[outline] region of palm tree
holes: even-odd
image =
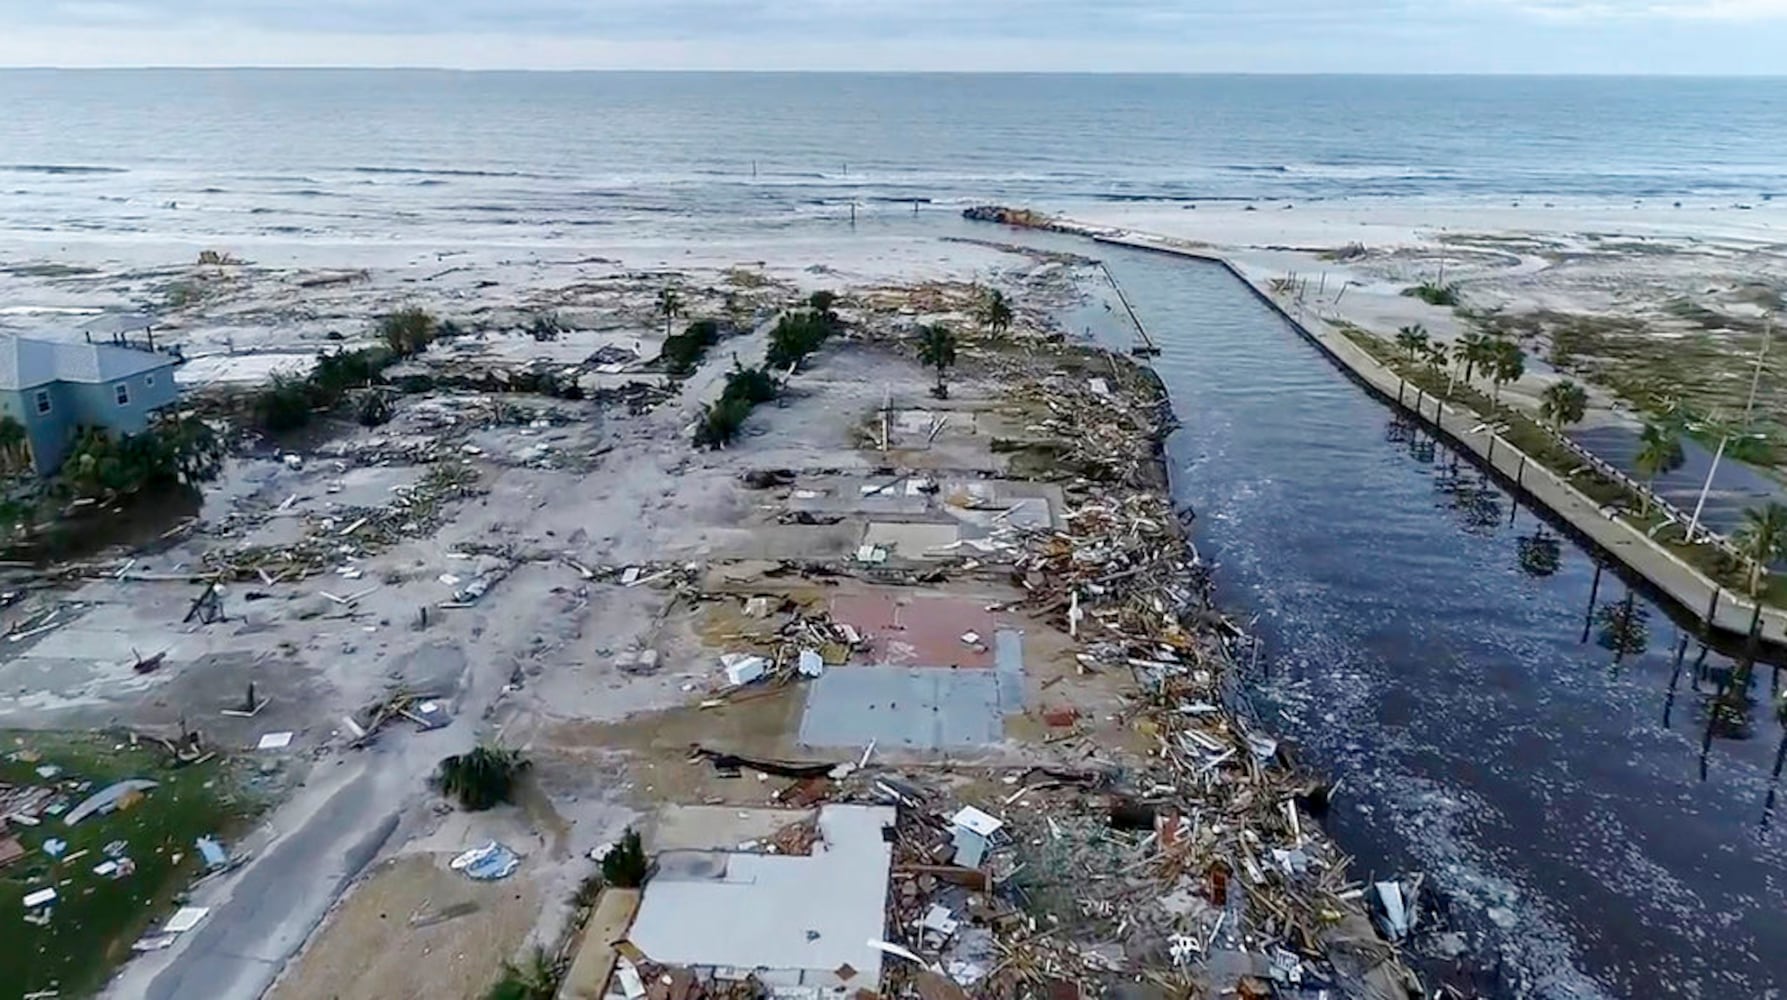
[[[1563,427],[1581,421],[1586,414],[1588,399],[1586,391],[1579,385],[1567,378],[1549,385],[1541,395],[1541,416],[1552,424],[1554,431],[1561,435]]]
[[[1413,361],[1417,354],[1425,350],[1429,341],[1429,335],[1423,326],[1418,324],[1401,327],[1396,336],[1396,344],[1404,353],[1408,360]]]
[[[1487,368],[1492,358],[1492,340],[1482,333],[1472,333],[1462,336],[1462,350],[1457,356],[1464,366],[1464,379],[1468,385],[1473,379],[1476,369],[1480,366]]]
[[[672,287],[665,287],[660,293],[657,302],[657,308],[660,314],[664,316],[666,327],[666,338],[670,336],[674,319],[683,313],[682,305],[679,293]]]
[[[1431,374],[1437,380],[1442,372],[1447,369],[1450,356],[1448,345],[1444,343],[1431,343],[1426,346],[1424,355]],[[1448,386],[1448,397],[1450,394],[1450,386]]]
[[[1643,516],[1648,517],[1655,481],[1659,476],[1674,471],[1686,461],[1681,445],[1673,430],[1660,424],[1651,423],[1646,425],[1640,435],[1640,446],[1634,460],[1635,469],[1645,478],[1646,489],[1641,499]]]
[[[1787,507],[1777,502],[1771,502],[1759,510],[1752,508],[1745,511],[1743,524],[1733,536],[1741,554],[1749,563],[1747,590],[1752,599],[1759,598],[1763,578],[1768,571],[1768,567],[1787,553]]]
[[[999,335],[1009,330],[1014,317],[1013,312],[1003,292],[997,289],[988,289],[979,309],[979,319],[984,328],[993,335]]]
[[[948,396],[944,378],[946,369],[956,364],[957,342],[954,334],[941,325],[930,325],[922,328],[918,342],[918,357],[922,364],[936,368],[938,376],[937,387],[932,391],[939,399]]]
[[[1493,403],[1499,406],[1499,394],[1504,384],[1519,380],[1525,373],[1524,352],[1515,342],[1505,339],[1496,339],[1490,344],[1488,361],[1494,388]]]

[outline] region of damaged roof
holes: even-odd
[[[18,391],[59,381],[78,383],[106,383],[173,366],[177,360],[167,354],[108,344],[55,341],[15,336],[0,336],[0,389]]]

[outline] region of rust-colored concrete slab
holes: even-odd
[[[985,601],[978,597],[918,596],[900,607],[898,640],[889,645],[887,662],[919,666],[989,668],[993,666],[995,617],[985,609]],[[970,632],[979,638],[975,644],[966,643],[962,637]]]
[[[869,664],[948,668],[991,668],[994,664],[994,633],[999,624],[982,598],[935,595],[873,593],[860,595],[840,595],[832,598],[833,619],[850,625],[871,639],[868,652],[857,654],[852,660]],[[970,632],[978,636],[978,644],[965,643],[961,637]]]
[[[879,640],[896,632],[898,628],[898,600],[894,594],[875,592],[874,593],[837,595],[831,599],[831,613],[835,621],[848,624],[863,635]]]

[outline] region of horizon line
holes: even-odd
[[[1265,78],[1325,78],[1584,79],[1787,80],[1787,73],[1734,73],[1558,71],[1544,72],[1510,71],[1453,72],[1415,70],[1402,72],[1231,70],[1146,71],[1113,69],[1034,70],[981,69],[872,69],[818,68],[776,69],[729,67],[591,67],[567,68],[505,67],[465,67],[422,65],[292,64],[218,65],[160,64],[101,66],[0,65],[0,72],[57,72],[80,73],[132,72],[396,72],[459,74],[521,74],[544,75],[607,74],[647,74],[891,76],[1000,76],[1023,77],[1054,76],[1195,78],[1240,77]]]

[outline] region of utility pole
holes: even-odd
[[[1746,429],[1750,423],[1759,387],[1760,376],[1763,370],[1766,355],[1772,338],[1773,322],[1772,312],[1767,319],[1763,341],[1760,346],[1753,371],[1745,412],[1745,423]]]
[[[1699,525],[1700,517],[1718,467],[1732,435],[1732,428],[1724,426],[1721,430],[1720,442],[1699,495],[1686,532],[1687,542],[1693,544]],[[1763,341],[1760,346],[1753,370],[1742,426],[1739,432],[1747,434],[1751,423],[1761,375],[1772,338],[1773,318],[1772,312],[1767,319]]]

